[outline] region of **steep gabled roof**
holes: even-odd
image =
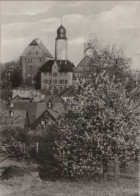
[[[53,58],[53,57],[49,51],[46,47],[41,41],[40,39],[34,39],[25,49],[21,56],[26,56],[26,52],[28,48],[28,47],[33,46],[38,46],[45,56],[48,57]]]
[[[28,112],[28,115],[30,124],[31,124],[45,111],[47,107],[46,103],[29,102],[21,102],[23,103],[19,102],[15,102],[13,103],[14,105],[14,110],[24,110]]]
[[[61,72],[73,72],[74,70],[74,64],[68,60],[50,60],[48,61],[44,64],[42,66],[39,70],[41,72],[50,72],[52,71],[52,67],[55,61],[57,63],[58,67],[58,71]]]
[[[86,55],[85,57],[84,55],[84,57],[80,62],[75,69],[75,72],[80,72],[89,71],[89,67],[90,57]]]

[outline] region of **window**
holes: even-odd
[[[65,84],[69,83],[67,82],[69,81],[65,80]]]
[[[29,66],[29,70],[32,71],[33,69],[33,67],[31,66]]]
[[[53,80],[53,83],[56,84],[57,84],[57,80]]]
[[[57,73],[53,73],[53,76],[56,77],[57,77]]]
[[[47,80],[43,80],[43,83],[46,84],[47,84]]]
[[[40,60],[39,58],[40,62],[42,61],[41,57]]]
[[[38,51],[36,51],[36,54],[38,54]]]
[[[63,84],[63,80],[60,80],[60,84]]]
[[[28,58],[30,59],[27,59],[27,62],[32,62],[32,59]]]
[[[51,84],[51,80],[48,80],[48,84]]]

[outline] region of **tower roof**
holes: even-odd
[[[62,24],[57,30],[57,38],[55,39],[67,39],[66,36],[66,30],[64,26]]]

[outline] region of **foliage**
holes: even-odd
[[[125,54],[125,50],[123,46],[119,47],[118,47],[114,44],[111,45],[111,44],[104,45],[103,42],[95,37],[91,37],[84,45],[84,53],[86,54],[88,50],[90,54],[89,57],[90,57],[89,64],[91,71],[92,78],[96,78],[97,75],[104,70],[105,70],[110,78],[112,78],[115,76],[114,82],[117,84],[118,82],[120,83],[121,82],[124,87],[128,92],[129,94],[136,86],[136,80],[133,76],[130,69],[131,67],[131,63],[132,63],[131,59],[126,56]]]
[[[29,160],[29,154],[30,148],[27,142],[27,136],[25,131],[20,128],[16,128],[14,129],[10,127],[6,126],[8,128],[4,128],[1,132],[1,143],[5,148],[5,156],[8,157],[12,158],[16,158],[20,160],[22,159],[26,159]]]
[[[8,101],[10,100],[8,99],[12,97],[12,93],[11,89],[7,88],[6,89],[2,89],[0,92],[0,96],[1,100]]]
[[[1,88],[4,89],[11,88],[11,80],[8,79],[10,79],[9,76],[6,75],[8,73],[6,73],[8,70],[9,67],[10,69],[11,65],[14,70],[10,73],[14,73],[14,71],[19,72],[18,74],[21,78],[21,74],[19,65],[20,65],[19,61],[9,61],[11,62],[7,62],[3,64],[2,63],[1,72]],[[12,76],[12,75],[10,76],[11,78]]]
[[[35,89],[39,90],[40,88],[41,90],[41,73],[38,71],[34,79],[35,83]]]
[[[108,66],[117,62],[118,67],[123,71],[122,79],[123,77],[125,80],[125,73],[128,73],[128,68],[125,63],[125,57],[120,60],[122,61],[117,61],[120,51],[116,51],[113,53],[114,49],[100,48],[97,44],[98,48],[92,48],[92,52],[94,53],[94,58],[90,62],[92,78],[91,80],[85,83],[81,84],[81,92],[76,96],[74,100],[67,103],[67,114],[62,121],[59,129],[61,133],[61,137],[60,141],[57,141],[58,147],[64,160],[65,170],[64,172],[70,177],[83,176],[89,174],[90,178],[97,171],[99,163],[101,163],[104,173],[107,172],[108,163],[112,161],[113,165],[118,160],[120,165],[128,161],[136,158],[136,151],[138,148],[138,138],[139,136],[138,131],[140,123],[138,118],[139,112],[139,102],[135,101],[131,99],[133,91],[129,91],[126,87],[127,79],[126,83],[122,81],[121,77],[116,71],[112,76],[112,72],[108,71],[108,69],[104,69],[101,65],[108,63]],[[93,61],[95,61],[97,65],[97,70],[94,66]],[[101,50],[103,53],[100,54]]]
[[[19,69],[15,70],[11,77],[11,84],[12,88],[17,88],[21,85],[22,81],[22,76],[19,70],[17,70]]]

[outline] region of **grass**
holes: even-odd
[[[138,184],[138,180],[134,179],[127,179],[121,178],[117,183],[112,180],[111,180],[107,182],[103,182],[102,180],[99,182],[92,181],[88,182],[82,181],[77,182],[55,181],[57,182],[44,181],[40,180],[39,177],[34,175],[30,176],[27,175],[23,177],[15,177],[12,179],[1,181],[0,188],[0,196],[137,196],[139,195]]]
[[[123,176],[125,173],[125,178],[120,178],[118,182],[115,182],[111,176],[110,177],[109,181],[105,182],[100,178],[98,180],[94,181],[88,181],[90,182],[84,181],[75,182],[65,181],[58,181],[54,182],[46,181],[42,181],[35,172],[30,175],[25,174],[25,176],[21,177],[13,177],[12,179],[0,181],[0,196],[138,196],[139,194],[139,171],[138,167],[136,167],[137,169],[132,170],[130,169],[126,171],[123,171]],[[1,167],[3,166],[16,165],[21,167],[25,167],[29,168],[31,166],[27,164],[10,160],[6,160],[3,164],[0,165]],[[137,166],[136,163],[135,166]]]

